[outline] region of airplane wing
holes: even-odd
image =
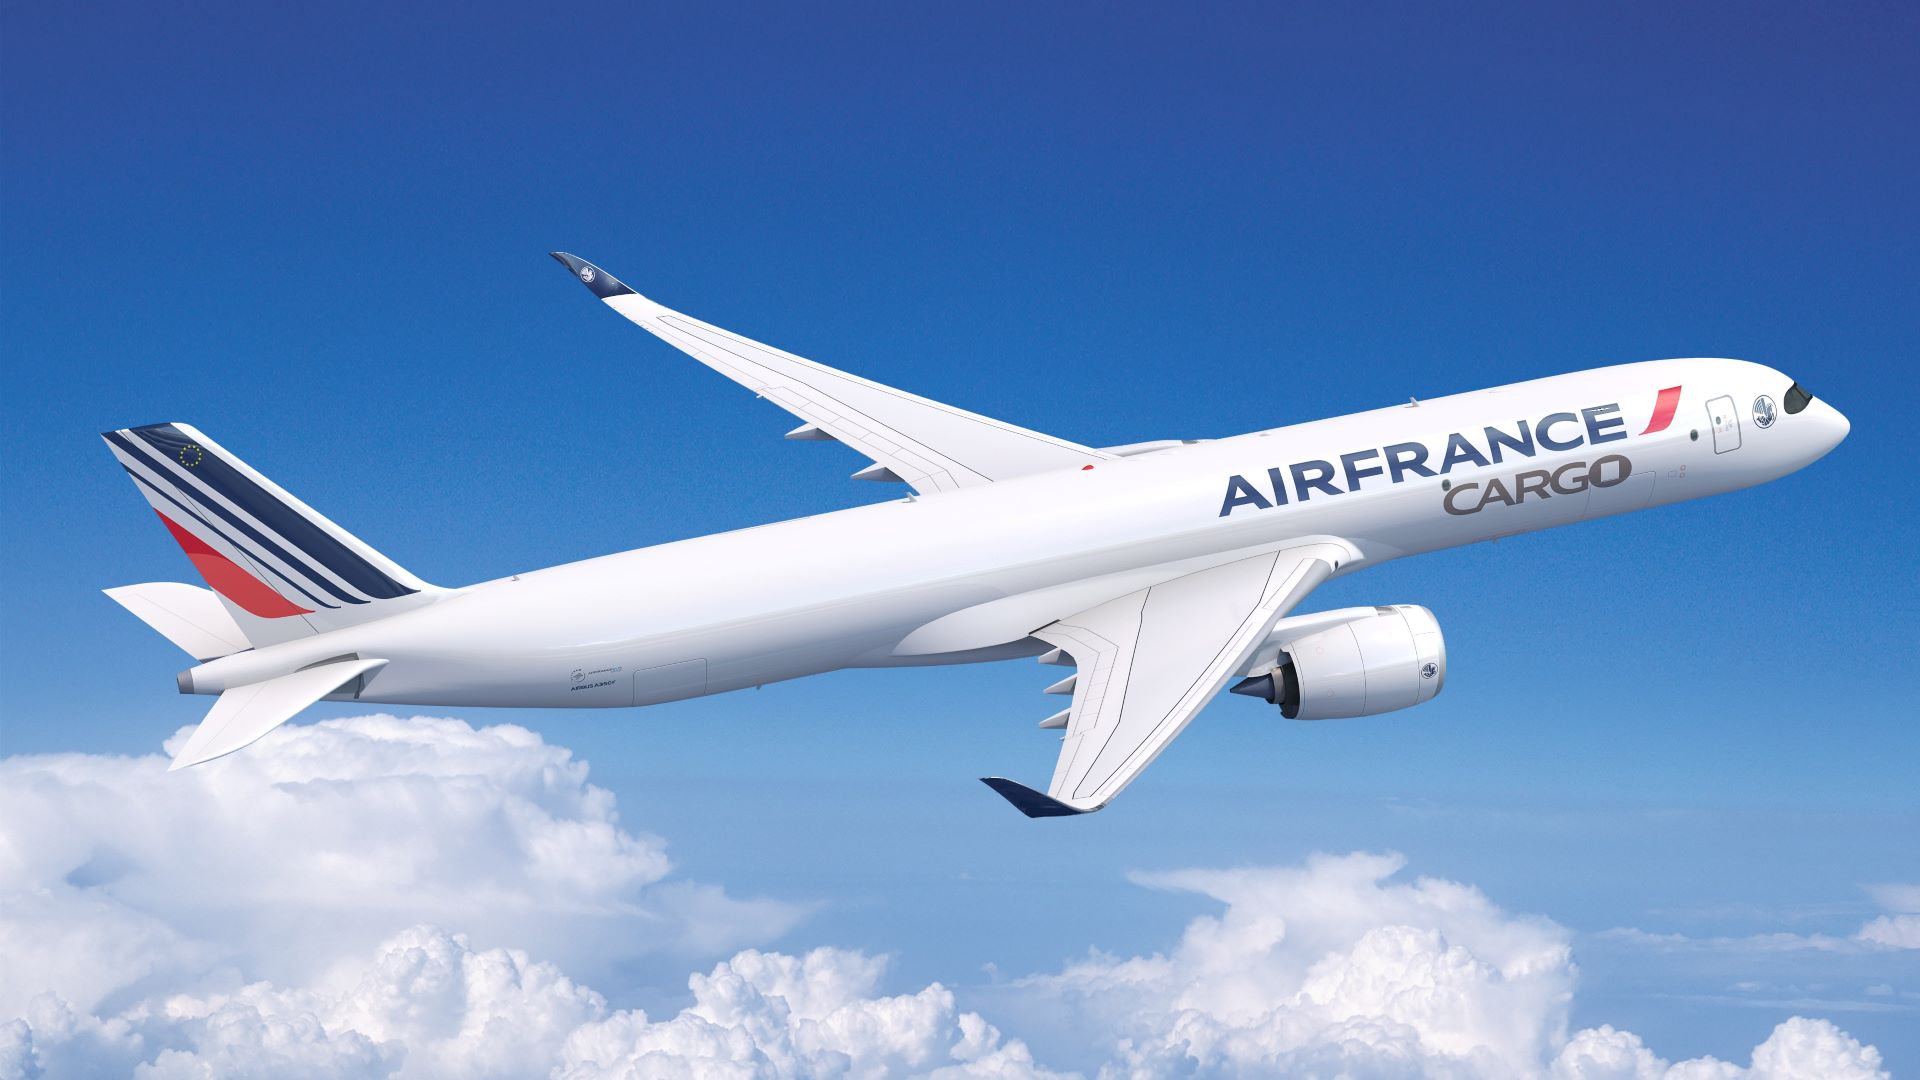
[[[828,367],[737,335],[657,304],[586,261],[558,251],[553,255],[597,296],[630,321],[804,421],[786,437],[799,440],[837,440],[872,458],[876,464],[853,474],[856,479],[905,481],[922,495],[1039,472],[1075,468],[1118,456],[946,405]]]
[[[1099,810],[1151,763],[1267,639],[1278,619],[1330,575],[1347,555],[1333,544],[1312,544],[1257,556],[1194,573],[1114,599],[1040,629],[1033,635],[1054,645],[1078,670],[1048,691],[1073,694],[1069,709],[1043,722],[1041,727],[1066,729],[1056,769],[1045,794],[999,776],[982,780],[1029,817],[1065,816]]]

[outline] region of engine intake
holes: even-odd
[[[1446,663],[1443,637],[1433,614],[1422,606],[1399,605],[1369,609],[1348,609],[1353,615],[1327,627],[1326,618],[1349,614],[1345,611],[1307,618],[1321,629],[1281,640],[1276,665],[1267,673],[1247,678],[1231,689],[1234,693],[1258,697],[1278,705],[1286,719],[1315,720],[1373,715],[1405,708],[1433,698],[1444,684]],[[1283,623],[1276,635],[1289,633]]]

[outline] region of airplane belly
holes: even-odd
[[[982,595],[977,588],[958,586],[849,597],[834,603],[775,612],[745,612],[717,600],[707,621],[669,625],[685,595],[701,593],[701,586],[683,578],[674,597],[662,597],[662,612],[636,613],[619,621],[563,617],[580,606],[562,601],[534,605],[560,614],[539,614],[523,601],[528,592],[462,598],[461,609],[438,619],[423,619],[386,638],[366,635],[353,646],[358,654],[387,658],[389,663],[357,699],[392,704],[474,707],[615,708],[656,704],[771,683],[858,665],[888,651],[913,628],[947,607]],[[528,581],[502,583],[509,590]]]

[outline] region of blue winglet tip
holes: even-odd
[[[563,265],[592,292],[601,299],[609,299],[616,296],[634,294],[634,290],[593,264],[568,253],[555,251],[548,254]]]
[[[1069,805],[1017,782],[1001,777],[983,777],[981,781],[1030,818],[1073,816],[1090,812]]]

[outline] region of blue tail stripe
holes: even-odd
[[[369,597],[390,599],[411,594],[417,590],[406,588],[254,482],[218,455],[201,448],[193,468],[195,477],[285,539],[302,553]],[[171,459],[198,445],[170,423],[130,430]]]
[[[234,548],[257,565],[266,569],[316,606],[329,609],[338,609],[339,605],[329,603],[316,597],[298,583],[289,578],[275,567],[220,530],[202,516],[161,490],[130,467],[123,466],[136,484],[152,492],[173,505],[208,531]]]
[[[236,530],[307,577],[316,585],[344,603],[361,604],[369,601],[348,594],[302,560],[295,556],[226,509],[162,466],[149,465],[153,473]],[[135,460],[146,462],[146,456],[116,431],[105,435]]]

